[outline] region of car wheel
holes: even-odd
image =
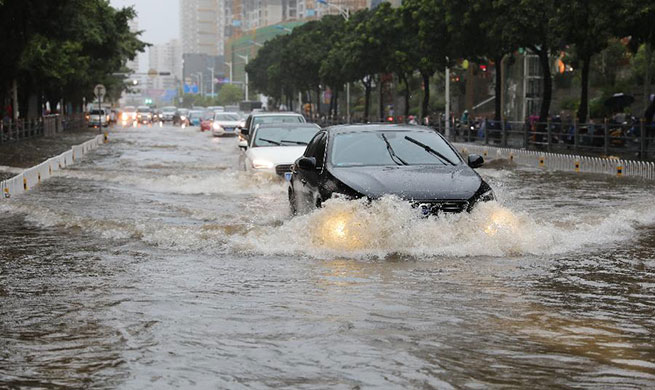
[[[288,190],[288,196],[291,214],[293,216],[297,215],[297,207],[295,195],[291,187]]]

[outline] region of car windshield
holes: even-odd
[[[175,112],[177,110],[176,107],[163,107],[162,110],[162,112]]]
[[[148,107],[139,107],[138,110],[138,112],[142,112],[147,113],[151,112],[151,109]]]
[[[252,145],[254,147],[285,146],[303,146],[308,144],[309,142],[320,129],[316,126],[288,127],[281,126],[279,127],[265,127],[257,129],[255,138]]]
[[[220,121],[239,121],[240,119],[238,115],[236,114],[222,114],[216,113],[214,117],[215,120]]]
[[[253,118],[253,125],[268,123],[302,123],[303,121],[301,116],[297,115],[271,115],[269,116],[257,116]]]
[[[136,112],[136,109],[133,107],[125,107],[124,111],[127,112]]]
[[[104,115],[104,111],[102,110],[95,109],[90,112],[90,115]]]
[[[335,167],[366,166],[413,165],[456,165],[461,163],[461,159],[445,141],[435,133],[430,131],[366,131],[362,132],[344,133],[335,135],[331,148],[331,162]]]

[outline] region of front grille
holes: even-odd
[[[287,165],[278,165],[275,167],[275,171],[277,175],[283,176],[286,172],[291,172],[291,165],[289,164],[285,164]]]
[[[436,215],[441,212],[446,213],[460,213],[467,210],[469,205],[469,201],[460,201],[456,200],[452,201],[449,200],[447,201],[414,202],[412,206],[420,209],[423,215]]]

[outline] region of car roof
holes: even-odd
[[[338,125],[332,126],[325,129],[329,134],[336,134],[360,132],[391,131],[426,131],[435,132],[435,130],[426,126],[402,124],[396,124],[380,123],[378,124],[360,124]]]
[[[303,115],[293,112],[255,112],[251,113],[251,116],[297,116],[301,116]]]

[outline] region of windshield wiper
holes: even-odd
[[[411,137],[407,136],[403,137],[410,142],[415,144],[416,145],[421,147],[427,152],[442,160],[442,162],[446,162],[450,164],[451,165],[456,165],[455,163],[431,147]]]
[[[308,143],[306,142],[300,141],[286,140],[282,140],[279,142],[284,143],[291,143],[299,145],[308,145]]]
[[[280,146],[281,144],[280,142],[276,141],[263,138],[259,138],[258,140],[263,141]]]
[[[386,147],[389,154],[394,162],[398,165],[409,165],[404,160],[397,156],[386,136],[385,134],[381,134],[381,136],[386,144]]]

